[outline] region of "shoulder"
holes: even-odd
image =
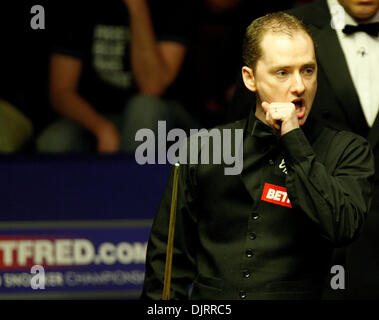
[[[338,171],[345,170],[348,175],[352,174],[352,172],[374,172],[374,160],[372,151],[368,141],[364,138],[350,131],[338,130],[328,127],[321,127],[318,132],[316,140],[311,144],[319,162],[324,164],[328,172],[333,175]]]
[[[363,137],[355,133],[349,131],[332,129],[333,128],[324,127],[321,134],[324,136],[323,143],[328,143],[327,154],[328,159],[334,158],[335,160],[342,161],[346,159],[354,160],[363,159],[368,162],[372,161],[373,157],[372,150],[368,141]]]
[[[340,130],[328,127],[325,127],[324,130],[327,135],[331,136],[331,135],[335,136],[335,143],[342,143],[346,144],[355,143],[363,145],[369,145],[368,140],[365,138],[353,132],[345,130]]]
[[[313,147],[317,154],[322,155],[323,158],[328,159],[342,156],[344,153],[349,152],[354,149],[358,150],[362,152],[366,149],[367,151],[371,151],[368,141],[363,137],[355,133],[349,131],[341,130],[320,124],[321,123],[317,122],[317,128],[310,136],[311,140],[310,141]],[[313,130],[316,127],[312,126]],[[316,124],[314,121],[312,125]]]
[[[243,136],[243,133],[247,123],[247,119],[243,119],[229,123],[220,125],[212,128],[206,129],[200,129],[195,132],[187,139],[187,143],[189,143],[197,140],[197,138],[202,138],[201,142],[199,146],[200,150],[204,145],[204,144],[208,144],[209,141],[212,147],[214,143],[221,142],[225,138],[227,139],[233,136],[238,135],[242,140]],[[223,143],[219,146],[216,148],[222,148]],[[217,140],[218,136],[221,140]],[[202,139],[205,138],[205,140]]]
[[[366,154],[370,154],[372,158],[372,150],[370,145],[367,139],[355,133],[348,131],[341,130],[343,131],[338,131],[335,144],[337,146],[340,144],[344,146],[345,146],[344,152],[352,154],[352,153],[356,153],[362,156]]]
[[[248,119],[247,118],[243,118],[243,119],[232,122],[225,124],[214,127],[213,129],[223,130],[224,129],[244,129],[246,125]]]
[[[336,145],[345,145],[345,146],[353,143],[356,144],[363,145],[361,146],[369,145],[368,141],[363,137],[353,132],[344,130],[341,130],[334,128],[326,126],[323,126],[320,133],[319,138],[320,139],[328,140],[331,144]]]
[[[294,8],[285,11],[290,14],[295,16],[303,21],[307,25],[314,24],[318,25],[319,24],[325,24],[326,20],[330,21],[330,15],[328,7],[326,0],[321,0],[307,4],[298,6]]]
[[[244,130],[248,119],[243,119],[231,123],[220,125],[210,129],[200,130],[186,139],[186,154],[184,154],[181,163],[187,164],[186,169],[190,175],[205,177],[215,176],[215,177],[227,175],[235,175],[240,173],[242,169],[241,165],[243,156],[243,142]]]

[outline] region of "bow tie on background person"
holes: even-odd
[[[376,37],[378,36],[379,30],[379,22],[375,22],[375,23],[362,24],[358,24],[357,26],[350,25],[346,25],[342,31],[346,34],[349,35],[353,34],[353,33],[361,31],[361,32],[365,32],[370,35]]]

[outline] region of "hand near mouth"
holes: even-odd
[[[281,102],[268,103],[264,101],[261,105],[266,116],[266,120],[267,124],[278,132],[282,136],[287,133],[299,127],[299,119],[297,111],[294,103],[289,102],[279,103]]]

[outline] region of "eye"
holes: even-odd
[[[314,72],[314,68],[305,68],[304,71],[305,74],[308,75],[312,75]]]
[[[277,77],[282,77],[280,78],[287,76],[288,72],[285,70],[280,70],[275,73],[279,76]]]

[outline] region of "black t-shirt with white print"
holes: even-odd
[[[58,26],[54,38],[53,53],[58,53],[81,59],[82,63],[82,73],[79,84],[79,93],[93,105],[98,111],[108,113],[119,112],[123,109],[128,98],[137,93],[137,88],[133,78],[130,57],[131,33],[129,16],[127,8],[122,0],[98,0],[94,1],[64,1],[61,6]],[[186,4],[190,1],[160,0],[150,0],[149,4],[156,36],[158,40],[176,41],[188,46],[190,42],[192,29],[191,24],[193,20]],[[166,93],[166,97],[179,98],[182,93],[179,89],[177,81]]]

